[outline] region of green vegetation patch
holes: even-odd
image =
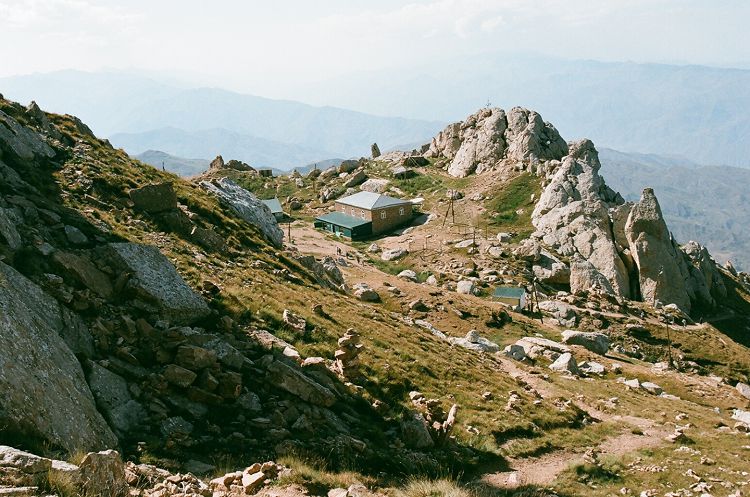
[[[537,199],[541,191],[541,186],[538,178],[530,173],[523,173],[502,186],[484,203],[488,213],[488,223],[493,226],[518,233],[520,238],[525,238],[534,230],[531,221],[531,215],[534,205],[532,194]]]

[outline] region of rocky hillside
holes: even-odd
[[[421,153],[393,153],[281,178],[264,178],[242,161],[216,158],[206,173],[190,182],[134,160],[97,137],[79,120],[0,100],[0,389],[0,491],[24,495],[345,495],[597,495],[709,491],[714,487],[742,493],[750,387],[750,299],[747,275],[718,267],[698,243],[679,246],[671,238],[653,192],[646,190],[639,202],[627,203],[601,179],[596,149],[589,140],[567,143],[536,113],[523,109],[485,109],[443,132]],[[311,229],[309,218],[330,209],[335,197],[361,189],[422,198],[423,217],[400,233],[371,242],[347,242]],[[534,311],[521,313],[489,298],[495,285],[527,285],[536,278]],[[257,197],[275,192],[297,220],[283,230]],[[393,166],[410,167],[414,176],[394,175]]]
[[[1,414],[2,440],[29,449],[67,452],[120,447],[126,453],[178,461],[269,457],[272,452],[327,454],[332,464],[362,460],[381,468],[397,461],[383,443],[389,421],[326,366],[326,358],[301,358],[295,347],[266,330],[279,329],[287,337],[313,329],[333,343],[346,332],[346,322],[334,320],[323,311],[307,325],[295,312],[309,313],[309,300],[337,299],[344,279],[333,259],[322,263],[294,252],[281,252],[283,235],[270,212],[255,197],[227,180],[190,184],[135,161],[93,136],[86,126],[73,117],[43,114],[34,104],[28,108],[3,100],[0,115],[1,228],[2,316],[0,389],[6,401]],[[293,287],[311,293],[293,311],[275,306],[295,307],[291,301],[277,301]]]
[[[515,107],[506,115],[502,109],[483,109],[460,123],[452,124],[432,141],[425,155],[445,162],[448,174],[459,177],[495,170],[525,169],[540,177],[543,191],[531,214],[531,221],[535,229],[527,245],[537,252],[539,243],[570,261],[564,270],[570,277],[557,279],[575,293],[594,289],[621,298],[673,304],[688,313],[695,307],[712,309],[718,300],[726,297],[726,290],[716,264],[705,249],[693,240],[680,248],[667,227],[653,189],[645,189],[639,201],[626,203],[621,195],[609,188],[599,173],[601,166],[594,144],[587,140],[566,144],[551,124],[545,123],[537,113]]]

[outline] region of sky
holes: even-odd
[[[267,96],[277,96],[309,83],[360,71],[388,69],[399,70],[417,62],[432,62],[496,51],[548,55],[562,58],[750,67],[748,19],[750,15],[750,3],[746,0],[381,0],[277,0],[273,1],[237,0],[0,0],[0,76],[69,69],[90,70],[131,70]]]

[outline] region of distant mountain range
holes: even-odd
[[[453,121],[461,119],[489,102],[506,109],[518,105],[538,111],[546,121],[553,122],[565,139],[591,138],[598,147],[607,147],[623,151],[683,156],[702,164],[750,167],[750,74],[750,70],[697,66],[568,60],[543,56],[500,53],[487,53],[475,56],[435,62],[415,62],[407,68],[367,72],[326,80],[315,86],[304,88],[310,103],[325,103],[372,113]],[[378,91],[362,91],[375,87]]]
[[[110,141],[135,156],[147,150],[159,150],[178,157],[200,158],[208,161],[220,155],[227,159],[238,159],[257,167],[270,167],[283,164],[285,169],[298,164],[304,164],[326,157],[330,157],[331,153],[324,150],[318,150],[299,145],[272,141],[220,128],[190,131],[169,127],[137,133],[118,133],[110,136]]]
[[[190,177],[198,175],[206,171],[209,167],[211,161],[207,159],[192,159],[175,156],[159,150],[148,150],[140,154],[134,155],[135,158],[158,169],[162,169],[176,174],[182,177]],[[327,159],[321,161],[293,168],[302,174],[306,174],[314,168],[324,169],[333,165],[339,165],[344,159]],[[275,176],[288,174],[292,171],[270,168]]]
[[[589,137],[599,146],[630,152],[683,156],[701,164],[750,167],[750,70],[696,66],[567,60],[542,56],[492,53],[437,62],[416,62],[407,68],[353,74],[299,87],[297,97],[315,106],[292,101],[268,99],[219,89],[182,87],[127,73],[66,71],[0,78],[0,93],[24,103],[35,98],[44,109],[77,114],[98,133],[135,154],[154,148],[180,156],[209,159],[224,151],[215,149],[210,139],[196,157],[197,145],[174,139],[170,150],[154,145],[169,128],[183,131],[185,139],[203,141],[206,133],[222,130],[235,135],[217,142],[220,146],[235,139],[253,147],[253,154],[234,157],[261,166],[272,166],[286,169],[329,157],[369,156],[369,144],[377,141],[382,151],[407,143],[425,143],[448,122],[458,121],[488,103],[508,109],[518,105],[536,110],[568,140]],[[240,154],[248,151],[238,144]]]
[[[722,264],[730,259],[738,269],[750,269],[750,179],[750,170],[723,166],[702,166],[684,159],[642,154],[630,154],[603,148],[599,149],[603,176],[610,187],[619,192],[628,200],[637,201],[644,187],[653,187],[661,205],[665,219],[677,240],[682,244],[693,239],[706,245],[714,257]]]
[[[151,149],[161,150],[177,156],[210,159],[220,154],[258,166],[284,169],[326,158],[369,155],[370,144],[376,142],[385,150],[400,143],[426,141],[445,125],[441,122],[378,116],[331,107],[317,107],[293,101],[269,99],[212,88],[181,88],[149,79],[121,73],[89,73],[77,71],[61,71],[52,73],[0,78],[0,92],[9,98],[23,102],[35,99],[40,106],[50,111],[74,114],[89,124],[98,135],[108,137],[114,145],[122,147],[131,154],[139,154]]]

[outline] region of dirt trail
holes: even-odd
[[[343,254],[348,254],[349,267],[343,268],[348,275],[377,287],[382,286],[385,280],[397,285],[413,298],[427,298],[432,288],[426,288],[422,285],[399,280],[395,277],[373,269],[363,261],[351,257],[354,249],[346,243],[331,239],[324,234],[310,227],[292,225],[292,234],[295,246],[303,253],[319,256],[337,256],[337,246]],[[624,431],[603,441],[595,447],[600,456],[619,456],[646,448],[660,446],[668,432],[666,427],[658,425],[652,420],[635,416],[612,415],[578,399],[572,399],[575,405],[586,412],[593,418],[603,421],[617,422],[623,425]],[[502,488],[511,488],[523,485],[547,485],[553,483],[558,476],[571,465],[584,462],[583,453],[570,450],[559,450],[536,458],[516,459],[507,460],[512,470],[486,474],[481,479],[484,484]],[[496,356],[497,363],[507,374],[524,382],[539,393],[542,398],[551,399],[562,397],[570,398],[570,392],[562,389],[534,374],[510,359]],[[410,237],[402,235],[379,240],[381,247],[402,246]],[[475,297],[457,296],[462,301],[471,302]],[[629,427],[638,428],[642,435],[633,434]]]
[[[481,479],[485,484],[501,488],[511,488],[523,485],[548,485],[554,482],[558,475],[573,464],[584,463],[583,454],[565,450],[554,452],[540,457],[517,460],[508,460],[511,471],[488,474]],[[609,456],[621,456],[639,450],[659,446],[667,432],[659,426],[641,435],[636,435],[630,432],[623,433],[617,436],[607,439],[596,447],[600,457]]]
[[[570,466],[584,462],[583,453],[568,450],[560,450],[536,458],[508,459],[511,470],[502,472],[485,474],[481,479],[484,484],[500,488],[512,488],[523,485],[547,485],[553,483],[557,476]],[[656,447],[662,444],[665,436],[669,434],[668,427],[658,425],[652,420],[635,416],[621,416],[604,412],[591,405],[578,401],[574,401],[575,405],[589,413],[594,418],[604,421],[620,422],[638,429],[643,434],[636,434],[629,430],[604,440],[595,447],[600,457],[613,456],[620,456],[642,449]],[[502,358],[497,360],[511,376],[521,379],[538,392],[542,398],[551,398],[561,396],[567,392],[560,391],[553,385],[521,368],[511,360]]]

